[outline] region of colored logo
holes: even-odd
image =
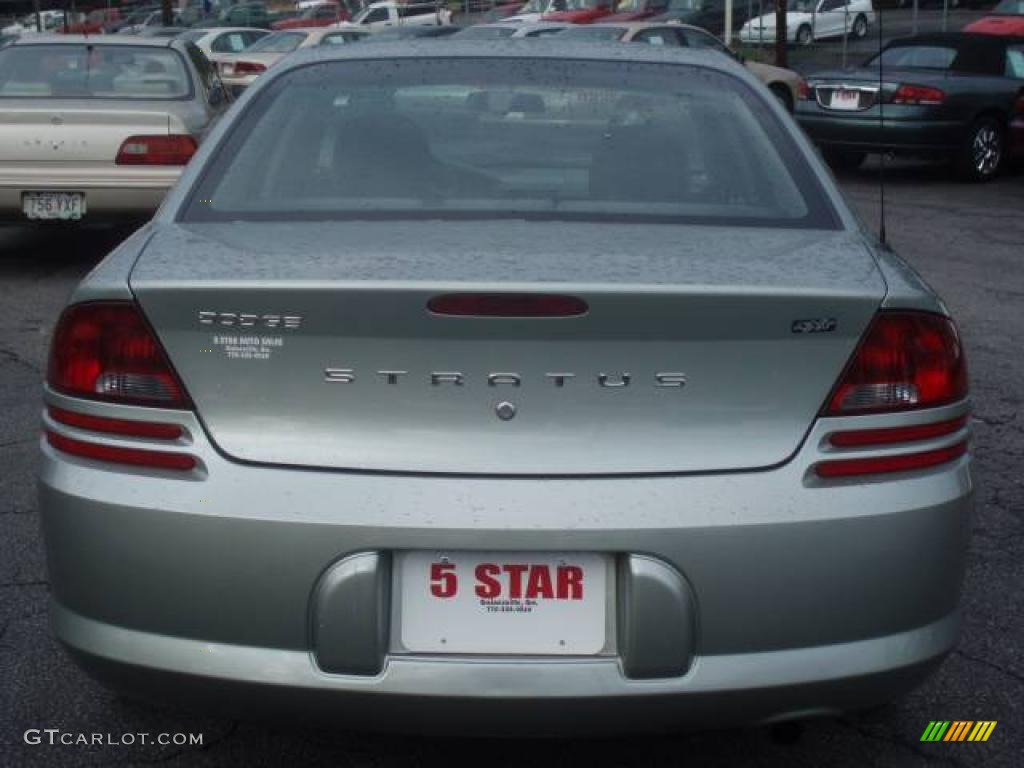
[[[983,742],[988,740],[998,721],[930,721],[921,738],[921,742],[934,742],[938,741],[957,742],[969,741],[974,742]]]

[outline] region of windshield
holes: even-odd
[[[995,6],[992,13],[998,15],[1024,15],[1024,0],[1003,0]]]
[[[264,52],[285,53],[293,51],[298,48],[307,37],[307,33],[295,32],[284,32],[280,33],[273,33],[263,38],[252,45],[247,49],[247,53],[258,52]]]
[[[175,51],[166,48],[95,44],[88,46],[57,44],[5,48],[0,53],[0,98],[53,98],[76,99],[102,98],[117,99],[180,99],[191,94],[191,84],[182,59]]]
[[[530,0],[524,7],[520,9],[519,13],[542,13],[546,11],[550,4],[550,0]]]
[[[700,10],[702,5],[703,0],[670,0],[668,10],[673,11],[693,11]]]
[[[620,39],[626,31],[625,28],[605,25],[597,26],[585,25],[587,26],[577,26],[573,25],[564,30],[561,34],[561,37],[576,41],[611,41]]]
[[[789,11],[795,12],[810,13],[814,12],[818,0],[788,0],[787,9]],[[770,16],[774,14],[769,12]]]
[[[879,58],[885,67],[917,68],[922,69],[948,70],[951,66],[957,55],[956,49],[944,46],[928,45],[923,45],[909,46],[895,46],[885,49],[880,56],[876,56],[868,61],[868,66],[879,66]]]
[[[209,31],[205,29],[197,29],[195,30],[191,30],[178,34],[178,39],[188,42],[196,42],[206,35]]]
[[[532,218],[603,221],[655,220],[779,227],[835,226],[827,203],[802,154],[761,95],[731,75],[685,65],[592,61],[397,58],[387,61],[320,62],[289,71],[270,82],[238,117],[195,188],[181,217],[185,221],[261,221],[384,218]]]

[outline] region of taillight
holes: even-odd
[[[174,166],[187,164],[197,148],[197,143],[192,136],[185,134],[172,134],[170,135],[141,135],[131,136],[122,143],[115,161],[119,165],[170,165]]]
[[[820,477],[830,479],[923,470],[951,462],[965,455],[967,450],[966,440],[952,445],[932,450],[914,453],[865,458],[856,458],[826,461],[816,465],[813,470]]]
[[[857,349],[826,404],[823,415],[836,416],[903,411],[941,406],[964,399],[968,391],[966,363],[957,331],[951,320],[936,314],[912,311],[883,311],[878,314]]]
[[[257,74],[265,72],[267,68],[264,64],[257,62],[237,61],[234,65],[234,75],[253,74]]]
[[[97,444],[79,440],[47,430],[46,437],[49,444],[59,451],[84,458],[111,463],[170,470],[189,471],[198,467],[198,461],[188,454]]]
[[[180,439],[184,434],[183,428],[176,424],[111,418],[80,413],[50,406],[47,411],[51,419],[58,423],[83,430],[127,437],[136,437],[171,441]]]
[[[808,83],[802,79],[799,79],[797,86],[797,92],[799,100],[809,100],[812,96],[812,90]]]
[[[135,304],[131,302],[90,302],[71,306],[65,310],[55,331],[51,347],[47,378],[49,386],[56,391],[73,396],[119,403],[182,409],[191,408],[189,398],[157,339]]]
[[[938,105],[944,102],[946,95],[942,90],[928,86],[905,84],[901,84],[897,89],[892,98],[892,103],[912,105]]]
[[[829,442],[832,446],[843,448],[886,446],[898,444],[918,442],[935,439],[953,434],[965,428],[967,424],[967,415],[953,419],[939,422],[899,427],[845,430],[835,432],[829,435]]]

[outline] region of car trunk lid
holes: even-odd
[[[784,462],[797,449],[884,295],[885,286],[867,245],[854,233],[773,229],[493,222],[421,223],[211,224],[160,227],[134,269],[130,284],[196,405],[211,438],[231,457],[252,462],[338,469],[513,475],[576,475],[713,471],[762,468]],[[426,306],[437,295],[466,292],[570,295],[587,303],[587,313],[568,317],[470,317],[433,315]]]
[[[0,104],[0,163],[53,163],[84,162],[113,163],[124,140],[133,135],[162,135],[187,132],[179,119],[165,110],[132,108],[124,105],[98,106],[74,106],[70,102],[23,104],[13,104],[6,101]]]

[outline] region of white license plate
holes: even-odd
[[[831,109],[844,110],[856,110],[859,108],[860,96],[860,92],[855,90],[849,90],[837,89],[832,92],[830,103]]]
[[[86,212],[86,202],[84,193],[78,192],[25,192],[23,196],[23,213],[30,219],[57,220],[77,220],[82,218]]]
[[[406,651],[428,653],[594,655],[605,647],[609,557],[590,553],[430,552],[408,552],[397,557],[397,576],[400,599],[400,640]]]

